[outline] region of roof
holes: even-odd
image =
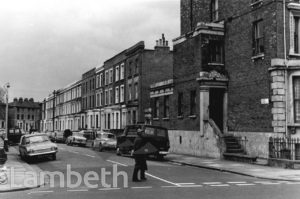
[[[19,101],[14,101],[10,103],[9,104],[10,107],[15,107],[30,108],[40,108],[40,103],[38,102],[24,101],[25,100],[21,101],[17,100]]]
[[[40,136],[47,136],[47,134],[43,133],[35,133],[31,134],[27,134],[23,136],[27,138],[29,137]]]

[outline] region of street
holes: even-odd
[[[131,177],[134,164],[134,160],[127,157],[116,156],[114,151],[106,151],[102,152],[94,151],[90,148],[86,148],[74,146],[68,146],[64,144],[58,144],[59,148],[56,161],[48,160],[39,160],[29,163],[36,165],[43,171],[55,172],[59,171],[66,173],[67,169],[67,165],[71,165],[71,170],[79,173],[83,176],[90,171],[96,172],[99,176],[103,176],[103,169],[107,172],[112,171],[116,164],[118,172],[126,171],[128,178],[128,186],[127,188],[123,176],[118,176],[117,186],[113,186],[113,175],[106,175],[105,184],[112,187],[104,187],[100,181],[91,180],[90,184],[98,186],[93,188],[87,187],[85,181],[73,188],[65,186],[68,182],[61,182],[59,178],[55,178],[54,186],[47,184],[43,187],[23,191],[3,193],[0,194],[0,199],[31,198],[74,198],[155,198],[211,198],[270,198],[274,199],[285,198],[293,199],[299,198],[300,190],[300,183],[294,182],[265,180],[229,173],[180,165],[164,161],[161,162],[153,160],[148,161],[147,181],[139,182],[131,182]],[[76,177],[72,176],[71,183],[76,183]],[[66,181],[67,177],[62,180]]]

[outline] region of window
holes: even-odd
[[[263,33],[263,25],[262,20],[260,20],[253,23],[253,55],[263,54],[264,52],[264,43],[263,38],[264,40]]]
[[[137,112],[134,110],[132,113],[132,118],[133,116],[132,120],[133,124],[136,124],[137,122]]]
[[[109,104],[112,104],[113,102],[113,97],[112,88],[110,88],[109,91]]]
[[[131,84],[129,84],[128,89],[128,100],[131,100],[132,98],[132,91]]]
[[[121,85],[120,88],[120,102],[124,102],[124,85]]]
[[[294,51],[297,55],[298,54],[300,53],[300,48],[299,50],[300,44],[299,36],[300,24],[299,26],[300,20],[299,21],[300,17],[296,16],[294,16],[294,25],[295,23],[294,28]]]
[[[219,0],[211,0],[211,21],[216,21],[219,19],[218,6],[219,8],[218,1]]]
[[[34,115],[32,115],[32,120],[34,120]]]
[[[196,106],[196,90],[192,90],[190,93],[190,115],[195,115],[196,111],[195,112]]]
[[[135,83],[134,88],[135,95],[135,99],[138,99],[138,83]]]
[[[108,85],[109,78],[108,75],[108,71],[105,71],[105,85]]]
[[[115,73],[115,81],[118,81],[119,79],[119,66],[116,66]]]
[[[102,87],[103,85],[103,73],[101,73],[99,79],[99,86]]]
[[[183,116],[183,94],[184,93],[180,92],[178,94],[178,116]]]
[[[99,75],[97,75],[96,80],[96,88],[100,87],[99,86]]]
[[[112,83],[113,81],[113,69],[110,69],[109,74],[109,83]]]
[[[100,94],[98,92],[96,95],[96,106],[98,107],[100,104]]]
[[[300,76],[296,77],[294,77],[293,80],[293,85],[294,91],[293,95],[294,99],[294,119],[295,123],[299,123],[300,121]]]
[[[115,103],[119,103],[119,87],[116,87],[115,90]]]
[[[207,58],[205,58],[203,59],[207,62],[205,63],[223,63],[223,46],[224,46],[222,41],[214,40],[210,40],[209,42],[208,51],[208,55],[206,56]],[[206,60],[208,57],[209,60],[206,61]]]
[[[135,74],[138,74],[138,59],[136,59],[135,64]]]
[[[124,63],[122,63],[120,67],[121,67],[120,70],[120,80],[124,79]]]
[[[165,118],[169,118],[169,96],[168,95],[164,97],[164,116]]]
[[[105,90],[105,105],[109,104],[108,103],[109,96],[108,95],[108,90]]]
[[[158,118],[159,116],[159,105],[160,107],[159,102],[159,98],[157,97],[155,98],[154,99],[154,118]]]
[[[103,93],[104,92],[100,91],[100,106],[103,106]]]
[[[18,113],[17,116],[18,121],[20,117]]]

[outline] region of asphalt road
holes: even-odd
[[[174,199],[191,198],[204,198],[213,199],[217,198],[244,199],[256,198],[262,199],[266,198],[279,199],[279,198],[286,199],[300,198],[300,183],[296,183],[280,181],[263,180],[229,173],[173,164],[166,161],[161,162],[152,160],[148,161],[147,181],[139,182],[131,182],[132,172],[134,164],[134,160],[130,158],[117,156],[112,152],[102,152],[94,151],[89,148],[85,148],[74,146],[67,146],[63,144],[59,144],[59,152],[55,161],[45,159],[30,163],[36,165],[44,171],[55,172],[62,172],[63,178],[55,176],[52,184],[51,178],[46,178],[46,185],[42,187],[34,189],[0,194],[0,199],[35,198],[51,199],[60,198],[70,198],[75,199],[84,198],[88,199],[93,198],[130,198],[134,199],[147,198],[170,198]],[[99,179],[87,179],[80,182],[77,180],[88,174],[92,177],[98,176]],[[68,166],[74,174],[67,181],[67,170]],[[79,173],[76,178],[74,172]],[[68,186],[68,181],[72,186]],[[113,172],[114,168],[117,172]]]

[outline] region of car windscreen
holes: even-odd
[[[127,135],[130,135],[128,136],[133,135],[135,135],[133,136],[137,135],[137,131],[139,127],[135,126],[131,126],[133,127],[127,127]]]
[[[30,137],[27,137],[26,139],[26,143],[31,143],[29,144],[34,143],[39,143],[47,141],[49,141],[49,140],[48,136],[34,136]]]
[[[163,137],[167,137],[167,131],[166,129],[158,128],[150,127],[146,127],[144,133],[145,135]]]
[[[73,132],[74,133],[71,135],[76,136],[84,137],[84,133],[82,132]]]

